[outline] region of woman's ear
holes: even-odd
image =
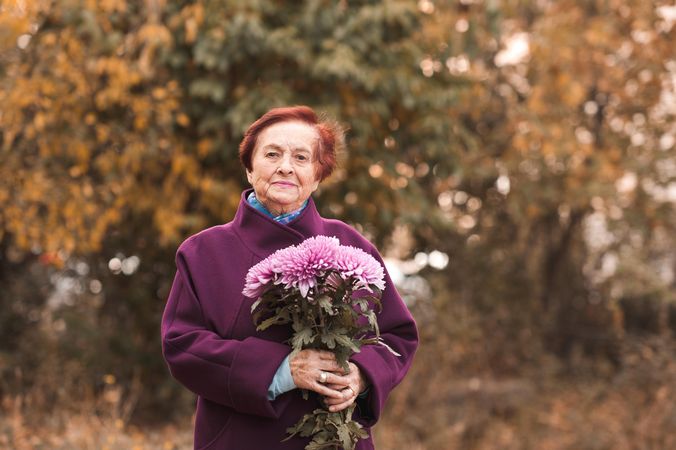
[[[252,172],[247,169],[246,168],[246,173],[247,179],[250,184],[253,184],[253,177]]]

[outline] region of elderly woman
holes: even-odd
[[[236,214],[231,222],[201,231],[182,243],[176,254],[177,271],[162,320],[162,341],[163,353],[172,375],[197,395],[194,448],[201,450],[301,450],[311,440],[297,435],[283,443],[287,429],[322,403],[332,411],[339,411],[357,403],[354,416],[369,432],[369,438],[360,440],[356,449],[373,449],[370,430],[380,416],[389,393],[403,378],[410,366],[418,341],[415,323],[387,274],[382,300],[383,308],[378,317],[382,340],[401,356],[396,356],[383,345],[366,345],[350,358],[350,373],[344,373],[331,351],[303,350],[290,359],[291,349],[287,342],[292,332],[290,326],[275,326],[261,332],[256,331],[250,312],[254,300],[243,296],[242,291],[248,269],[277,250],[300,243],[307,238],[318,235],[336,236],[342,244],[361,248],[382,263],[382,259],[373,245],[346,223],[320,217],[311,196],[321,181],[331,174],[336,164],[336,150],[345,139],[339,125],[320,121],[311,108],[299,106],[270,110],[250,126],[240,146],[240,158],[252,188],[244,191]],[[301,394],[301,388],[312,393],[307,401]]]

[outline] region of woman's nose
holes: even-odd
[[[282,173],[290,173],[293,171],[293,167],[291,159],[289,156],[285,156],[281,158],[279,166],[277,170]]]

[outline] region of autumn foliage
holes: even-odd
[[[56,0],[0,0],[0,401],[8,419],[0,418],[0,447],[92,448],[166,445],[153,435],[136,438],[132,427],[177,419],[190,412],[192,399],[168,377],[159,349],[159,319],[174,272],[173,257],[178,243],[197,230],[231,220],[246,182],[236,154],[245,128],[270,107],[306,103],[349,126],[347,149],[335,174],[322,183],[315,199],[323,215],[349,221],[388,254],[407,262],[411,304],[424,342],[407,382],[396,391],[378,435],[382,448],[670,448],[674,413],[673,365],[668,361],[676,330],[675,263],[676,110],[675,9],[669,2],[629,0],[595,1],[365,1],[241,2],[225,0]],[[87,425],[98,438],[75,440],[65,418],[41,434],[28,431],[25,418],[45,409]],[[448,265],[425,265],[432,250],[449,256]],[[601,434],[602,427],[627,431]]]

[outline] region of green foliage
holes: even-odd
[[[364,296],[355,293],[354,281],[350,278],[344,280],[334,272],[329,271],[317,278],[317,285],[323,288],[319,291],[312,291],[306,298],[296,289],[287,289],[282,285],[271,284],[251,306],[252,318],[258,331],[263,331],[272,326],[290,324],[294,332],[289,342],[294,352],[309,348],[329,350],[335,353],[339,364],[349,372],[348,358],[354,353],[358,353],[363,342],[380,343],[380,336],[374,307],[380,305],[380,299],[374,295]],[[328,277],[334,277],[334,283],[325,282]],[[368,325],[363,325],[360,318],[366,318]],[[379,290],[373,286],[376,295],[380,295]]]
[[[358,422],[351,420],[356,405],[354,404],[344,410],[337,412],[330,412],[324,409],[316,409],[312,413],[304,415],[301,419],[295,426],[288,429],[289,436],[283,440],[283,442],[297,435],[304,437],[312,436],[312,441],[304,448],[307,450],[330,449],[340,448],[346,450],[353,450],[359,439],[367,438],[368,434]]]
[[[39,319],[40,328],[31,317],[40,317],[51,288],[44,273],[38,283],[46,285],[30,307],[26,289],[15,295],[3,288],[0,322],[13,324],[1,329],[6,366],[27,367],[29,356],[12,352],[14,338],[55,339],[54,359],[67,360],[98,339],[87,364],[76,364],[92,385],[109,373],[115,374],[123,384],[138,370],[142,382],[158,390],[142,395],[139,411],[176,393],[177,387],[168,381],[157,338],[160,315],[173,276],[173,252],[183,238],[209,225],[226,222],[233,217],[245,181],[236,150],[246,127],[268,108],[285,104],[307,104],[329,113],[350,126],[349,148],[335,176],[323,184],[316,197],[323,214],[350,220],[381,243],[407,205],[426,203],[425,197],[403,188],[406,178],[394,171],[400,161],[414,167],[424,162],[424,151],[408,149],[410,143],[446,141],[443,112],[451,102],[447,84],[423,77],[417,66],[423,51],[412,38],[420,29],[422,17],[411,2],[399,1],[355,3],[312,1],[294,3],[203,1],[144,2],[69,0],[16,3],[3,0],[0,9],[0,103],[0,171],[0,278],[5,287],[17,277],[22,285],[33,279],[19,268],[36,267],[53,276],[67,275],[82,292],[73,303],[59,305],[57,312],[65,321]],[[129,275],[108,268],[110,260],[138,255],[141,266]],[[378,179],[368,175],[372,164],[383,169]],[[437,123],[434,134],[420,124]],[[78,262],[88,268],[81,273],[73,269]]]

